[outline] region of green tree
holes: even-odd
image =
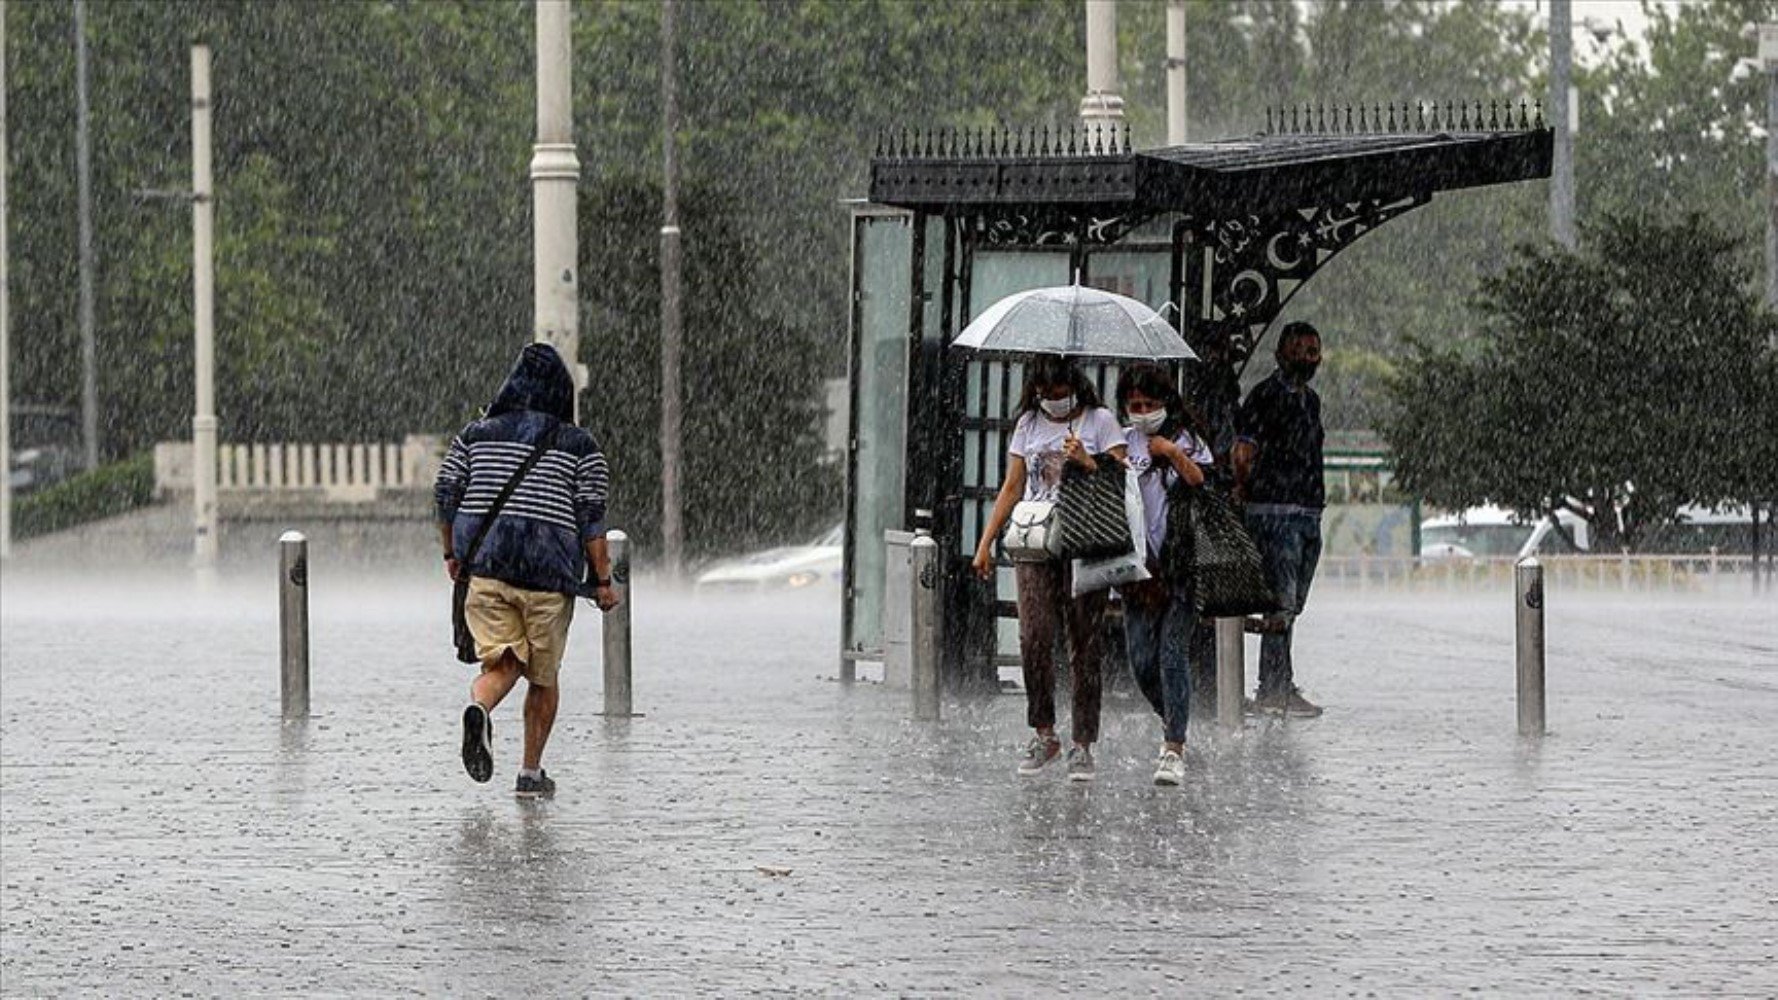
[[[1605,219],[1591,229],[1578,252],[1526,246],[1502,274],[1485,279],[1476,304],[1485,328],[1472,342],[1453,345],[1418,344],[1389,383],[1390,407],[1381,427],[1404,487],[1438,505],[1456,510],[1492,501],[1527,514],[1546,513],[1572,496],[1594,506],[1602,545],[1634,547],[1647,529],[1669,522],[1681,505],[1744,502],[1778,494],[1778,408],[1771,405],[1778,355],[1771,346],[1778,322],[1749,291],[1749,274],[1738,261],[1736,242],[1697,213],[1671,219],[1636,216]]]

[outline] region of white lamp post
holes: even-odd
[[[9,270],[7,178],[8,171],[6,98],[5,23],[6,4],[0,2],[0,559],[10,558],[12,537],[11,516],[11,479],[9,360]]]
[[[1167,56],[1166,63],[1166,82],[1168,123],[1167,140],[1169,145],[1183,145],[1187,140],[1187,120],[1186,9],[1185,0],[1169,0],[1166,17]]]
[[[578,358],[578,324],[577,189],[579,166],[572,134],[571,51],[571,11],[568,0],[535,0],[537,136],[530,168],[534,200],[534,340],[554,346],[573,374],[575,386],[574,413],[578,421],[579,396],[586,384],[586,373]]]
[[[1119,92],[1116,29],[1116,0],[1085,0],[1087,61],[1087,92],[1081,101],[1079,114],[1090,144],[1094,137],[1096,127],[1102,127],[1101,135],[1108,146],[1116,127],[1122,124],[1124,117],[1124,102]]]
[[[194,560],[200,571],[215,567],[218,557],[217,462],[218,425],[214,397],[214,310],[213,230],[214,214],[211,156],[211,126],[210,49],[202,43],[191,48],[192,153],[194,250],[195,403],[193,420]]]

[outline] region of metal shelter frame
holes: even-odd
[[[881,136],[871,166],[869,203],[855,207],[850,371],[852,424],[848,463],[841,675],[851,676],[852,660],[882,656],[881,603],[866,600],[878,562],[863,547],[884,545],[880,528],[928,527],[940,541],[944,675],[952,687],[994,684],[998,620],[1012,615],[1014,606],[968,573],[969,553],[995,493],[1020,381],[1020,365],[968,356],[948,344],[986,302],[976,298],[990,284],[995,298],[1014,290],[1009,284],[1144,282],[1152,305],[1171,305],[1185,338],[1207,362],[1189,383],[1194,395],[1239,373],[1297,290],[1335,255],[1378,226],[1448,191],[1549,177],[1553,139],[1538,108],[1495,104],[1311,107],[1267,111],[1267,130],[1255,136],[1142,151],[1132,150],[1127,129],[922,130]],[[871,441],[860,408],[889,406],[901,421],[899,449]],[[1092,368],[1103,391],[1115,384],[1115,366]],[[904,227],[887,248],[878,238],[883,225]],[[866,327],[898,335],[864,344]]]

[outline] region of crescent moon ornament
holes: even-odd
[[[1266,248],[1266,255],[1268,262],[1272,267],[1284,270],[1291,270],[1303,263],[1300,253],[1293,256],[1288,259],[1279,252],[1280,244],[1286,241],[1292,244],[1296,243],[1293,233],[1287,231],[1276,234],[1268,240]]]

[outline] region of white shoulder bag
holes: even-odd
[[[1002,536],[1002,544],[1007,556],[1016,562],[1042,562],[1055,559],[1059,557],[1061,528],[1058,506],[1054,500],[1022,500],[1014,506]],[[1071,422],[1070,431],[1075,429]]]
[[[1056,502],[1041,500],[1024,500],[1015,505],[1003,534],[1002,543],[1007,555],[1016,562],[1041,562],[1057,558],[1060,544],[1060,522]]]

